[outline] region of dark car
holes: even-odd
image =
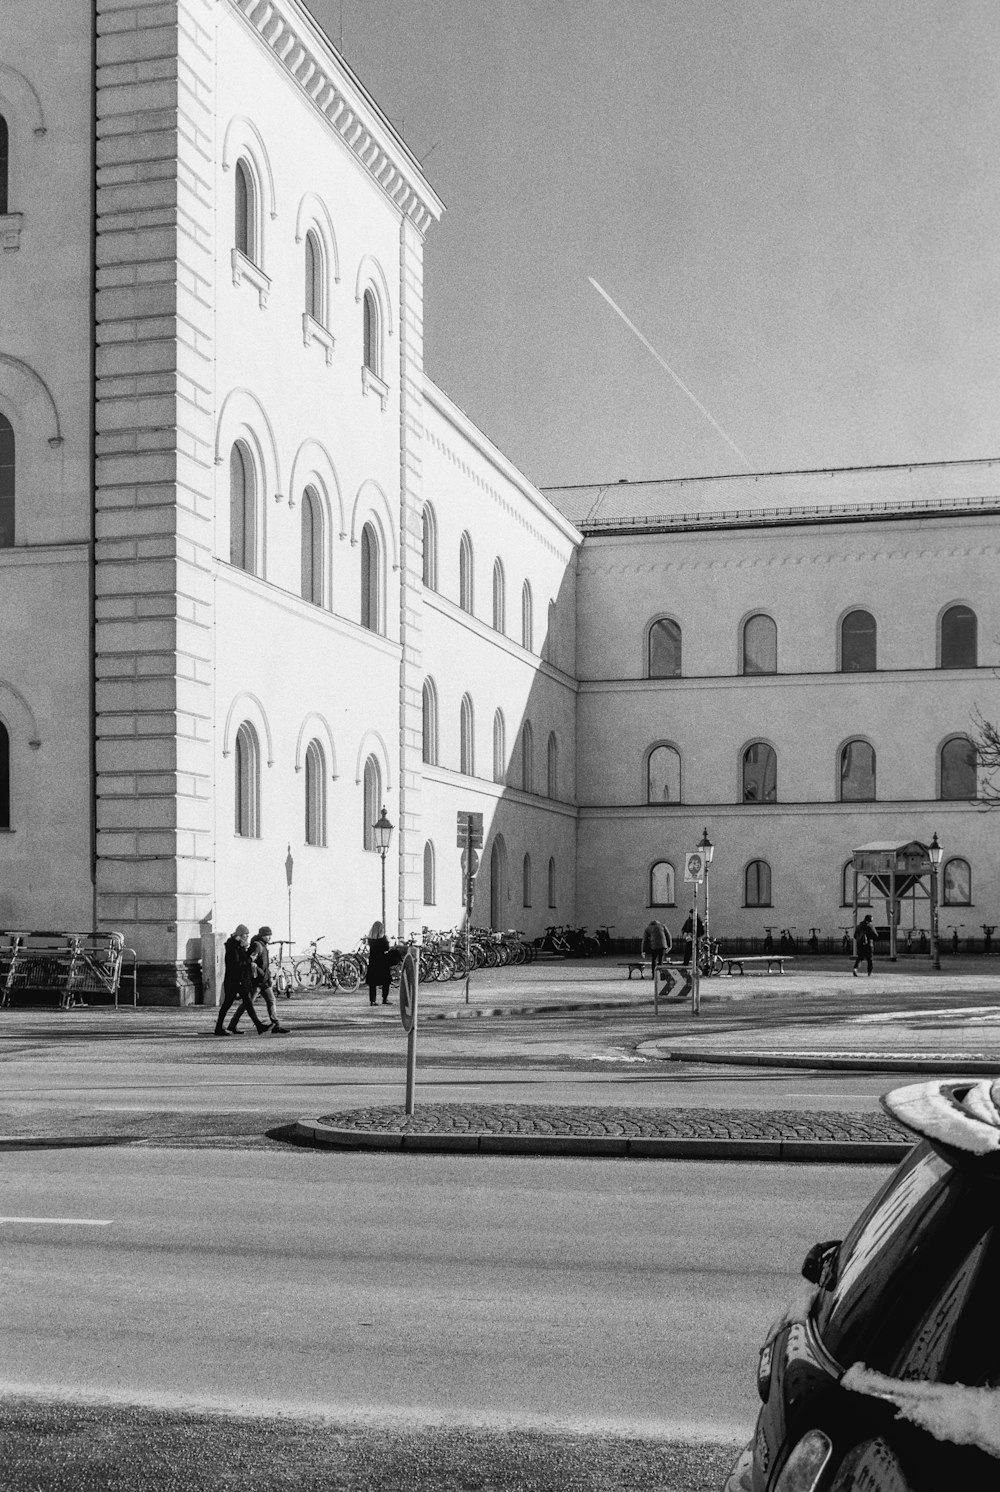
[[[724,1492],[968,1492],[1000,1487],[1000,1114],[1000,1081],[928,1082],[892,1092],[882,1100],[887,1112],[921,1137],[843,1240],[818,1243],[807,1255],[802,1272],[812,1288],[772,1328],[761,1350],[756,1384],[763,1404],[754,1436],[730,1474]]]

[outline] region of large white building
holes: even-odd
[[[423,366],[423,243],[443,208],[408,148],[297,0],[61,0],[55,32],[34,0],[6,0],[0,85],[0,926],[122,929],[139,953],[145,999],[194,999],[204,936],[242,921],[284,927],[290,899],[293,936],[352,945],[379,913],[381,864],[370,828],[384,803],[396,828],[386,866],[391,931],[455,925],[463,913],[456,812],[482,811],[487,831],[474,920],[537,934],[549,921],[613,922],[617,936],[637,935],[654,905],[679,921],[678,857],[710,827],[715,929],[750,936],[769,924],[830,932],[845,922],[842,867],[856,843],[938,835],[947,849],[945,917],[971,932],[997,908],[1000,872],[989,820],[977,807],[971,716],[996,700],[998,470],[995,462],[538,491],[426,377]]]

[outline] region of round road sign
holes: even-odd
[[[417,961],[417,951],[410,947],[404,956],[401,967],[399,990],[399,1011],[403,1028],[409,1033],[414,1025],[416,1013]]]
[[[478,851],[474,848],[468,851],[463,850],[461,858],[462,872],[468,875],[475,876],[479,867],[480,861],[480,856]]]

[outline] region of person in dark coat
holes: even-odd
[[[270,1031],[275,1034],[287,1034],[289,1028],[281,1026],[278,1020],[273,993],[273,982],[268,944],[272,933],[271,927],[265,925],[261,927],[249,947],[249,956],[252,968],[254,991],[262,995],[267,1011]]]
[[[239,924],[224,945],[225,958],[223,988],[223,1000],[219,1009],[214,1035],[238,1034],[237,1022],[242,1014],[247,1013],[260,1035],[268,1028],[259,1021],[253,1005],[253,975],[248,948],[249,942],[249,928],[243,924]],[[233,1014],[230,1024],[226,1026],[226,1015],[236,1004],[239,1008]]]
[[[654,918],[649,922],[644,931],[641,948],[642,953],[649,956],[650,962],[651,976],[655,976],[655,971],[658,965],[666,960],[672,946],[670,934],[663,923]]]
[[[383,1004],[387,1004],[390,983],[391,969],[389,958],[390,944],[385,935],[382,921],[377,921],[372,924],[368,938],[368,957],[367,980],[370,1005],[375,1006],[377,1002],[377,990],[381,988]]]
[[[873,958],[876,936],[871,916],[869,913],[858,926],[855,933],[855,944],[856,954],[852,971],[854,977],[858,977],[858,966],[862,959],[866,960],[867,974],[871,976],[873,969]]]
[[[690,912],[682,927],[681,933],[682,941],[682,966],[689,966],[692,960],[694,937],[694,925],[693,916]],[[699,942],[704,937],[705,927],[699,914],[697,920],[697,935]]]

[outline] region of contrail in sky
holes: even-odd
[[[610,296],[593,277],[588,276],[589,282],[607,302],[646,348],[682,391],[708,420],[730,447],[740,458],[749,470],[753,464],[711,414]]]

